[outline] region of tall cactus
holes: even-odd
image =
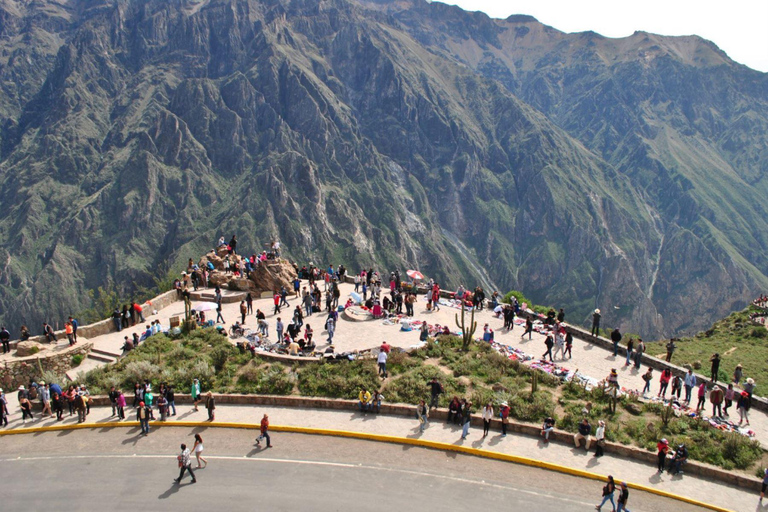
[[[477,327],[477,323],[474,319],[475,311],[472,307],[470,322],[471,327],[467,330],[465,322],[465,311],[466,307],[462,300],[461,315],[461,322],[459,322],[458,314],[455,315],[456,326],[462,331],[463,350],[467,350],[471,343]]]

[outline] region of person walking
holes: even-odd
[[[471,409],[472,401],[464,401],[462,408],[462,434],[461,439],[464,440],[467,438],[471,421]]]
[[[123,420],[125,417],[126,398],[121,390],[117,390],[116,407],[116,411],[119,419]]]
[[[591,335],[594,337],[599,335],[601,316],[600,310],[595,308],[593,315],[593,320],[592,324]]]
[[[328,334],[327,344],[332,344],[333,337],[335,332],[335,322],[332,316],[327,319],[326,326],[326,330]]]
[[[643,373],[642,379],[645,383],[641,394],[646,396],[646,393],[650,393],[650,390],[651,382],[653,378],[653,372],[652,368],[648,368],[648,370],[644,375]]]
[[[193,450],[192,450],[195,455],[197,462],[197,469],[203,468],[207,466],[207,460],[201,456],[204,449],[203,440],[200,434],[195,434],[194,436],[195,442],[194,440]],[[201,461],[205,464],[201,467]]]
[[[627,507],[627,503],[629,494],[627,483],[622,481],[619,497],[618,499],[617,512],[631,512]]]
[[[760,497],[759,502],[761,506],[768,486],[768,469],[767,467],[764,471],[762,481]]]
[[[664,438],[657,443],[657,459],[658,457],[657,467],[659,474],[663,473],[666,466],[666,461],[667,455],[670,449],[668,439]]]
[[[137,410],[137,419],[140,423],[141,429],[141,434],[148,435],[150,430],[149,425],[149,421],[152,413],[150,408],[146,406],[145,402],[141,401]]]
[[[706,382],[700,382],[697,393],[698,397],[697,407],[696,408],[696,412],[698,413],[703,410],[705,405],[706,399],[706,389],[707,387]]]
[[[200,385],[199,380],[195,378],[191,387],[191,398],[193,402],[194,406],[194,411],[198,411],[198,405],[201,400],[200,395],[201,397],[201,389]]]
[[[259,447],[261,439],[266,439],[266,448],[272,448],[269,432],[269,419],[267,414],[264,414],[261,420],[260,425],[260,435],[256,439],[256,443]]]
[[[569,359],[573,358],[572,357],[573,337],[572,333],[570,331],[566,332],[565,341],[565,350],[563,356],[564,359],[566,354],[567,354]]]
[[[253,298],[250,292],[246,295],[245,303],[246,301],[246,314],[253,314]]]
[[[549,355],[550,359],[550,361],[553,361],[552,349],[554,345],[554,340],[552,335],[551,333],[546,336],[545,342],[546,350],[541,359],[544,361],[546,360],[546,356]]]
[[[596,444],[595,453],[595,457],[600,457],[604,455],[605,437],[605,423],[603,420],[599,420],[598,425],[595,436]]]
[[[525,329],[520,339],[522,340],[527,333],[529,336],[529,340],[533,339],[532,338],[533,327],[533,323],[530,317],[526,317]]]
[[[611,340],[613,344],[613,354],[615,358],[618,354],[618,349],[619,343],[622,339],[622,336],[620,332],[618,326],[611,333]]]
[[[273,298],[274,310],[273,314],[279,314],[281,311],[281,297],[279,291],[275,290],[273,294]]]
[[[420,432],[424,432],[429,423],[428,419],[429,409],[426,405],[425,400],[420,400],[416,407],[416,416],[419,423],[419,428]]]
[[[594,508],[599,511],[601,510],[603,505],[608,501],[610,501],[614,512],[616,509],[616,504],[614,500],[614,494],[616,489],[614,479],[610,474],[607,478],[607,482],[602,491],[602,496],[603,498],[601,503]]]
[[[380,350],[377,358],[378,368],[378,375],[385,379],[387,378],[387,369],[386,367],[388,356],[387,352]]]
[[[662,371],[660,378],[660,389],[657,396],[665,399],[666,392],[668,388],[669,383],[672,378],[671,371],[668,367]]]
[[[186,444],[181,444],[181,454],[177,458],[180,470],[179,477],[173,480],[177,484],[179,484],[184,475],[185,471],[188,471],[192,479],[190,482],[194,484],[197,481],[191,466],[191,461],[190,452],[187,448]]]
[[[483,426],[483,437],[487,437],[490,429],[491,421],[493,417],[493,409],[492,405],[489,401],[484,408],[482,412]]]
[[[214,421],[215,417],[215,399],[213,396],[211,391],[207,392],[205,406],[208,412],[208,421]]]

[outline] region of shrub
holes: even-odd
[[[294,380],[291,374],[287,374],[284,367],[280,364],[276,364],[262,368],[250,363],[243,368],[238,379],[238,390],[249,393],[248,392],[265,394],[288,395],[293,391]]]
[[[236,349],[230,345],[220,345],[211,351],[210,356],[214,368],[217,373],[221,371],[224,367],[227,361],[230,356],[236,354]]]
[[[85,357],[81,354],[76,354],[72,356],[72,366],[75,367],[79,366],[82,362],[84,358]]]
[[[40,350],[41,349],[37,346],[32,346],[29,350],[29,354],[32,355],[37,354]]]
[[[349,362],[341,361],[337,363],[318,362],[307,365],[299,372],[298,384],[300,393],[306,396],[321,396],[339,398],[356,398],[361,388],[372,390],[379,388],[380,383],[373,360],[358,360]]]
[[[506,293],[501,301],[508,304],[512,303],[511,302],[511,297],[515,296],[522,307],[522,303],[527,303],[529,307],[533,308],[533,303],[522,294],[524,293],[514,290],[513,290]]]

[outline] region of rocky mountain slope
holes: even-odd
[[[736,308],[768,284],[764,204],[768,78],[733,63],[707,41],[639,35],[617,41],[590,34],[565,35],[527,18],[496,20],[440,4],[393,2],[242,0],[0,0],[0,317],[10,324],[60,317],[88,306],[86,290],[113,282],[125,295],[205,251],[220,234],[238,233],[244,250],[255,250],[277,237],[295,260],[420,269],[444,283],[522,289],[537,302],[565,305],[570,321],[583,321],[597,304],[606,312],[606,321],[649,336],[704,326],[723,309]]]

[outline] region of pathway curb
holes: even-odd
[[[454,452],[539,468],[594,480],[604,481],[607,476],[599,474],[527,457],[506,454],[440,442],[405,437],[374,434],[352,431],[276,425],[270,425],[270,431],[349,438],[396,444],[416,446],[438,450]],[[125,427],[139,427],[139,421],[126,421],[124,422],[82,423],[67,425],[57,425],[6,430],[0,431],[0,436],[72,430]],[[626,481],[629,488],[676,500],[718,512],[734,512],[734,511],[687,497],[639,484]],[[175,421],[170,423],[154,422],[152,427],[203,427],[248,429],[259,430],[260,424],[221,422]]]

